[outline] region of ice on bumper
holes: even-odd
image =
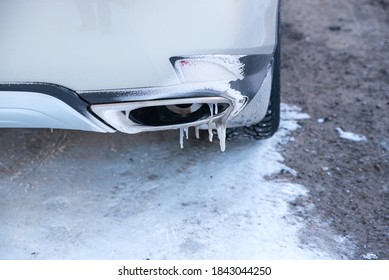
[[[199,129],[207,129],[209,134],[209,141],[212,142],[213,140],[213,130],[216,130],[220,143],[220,147],[221,151],[225,151],[226,145],[226,133],[227,123],[229,119],[239,113],[244,107],[247,102],[247,97],[243,96],[235,90],[230,88],[225,90],[225,96],[230,102],[230,106],[227,110],[223,112],[219,112],[219,107],[217,103],[208,103],[209,111],[209,116],[205,123],[191,125],[181,128],[180,129],[180,145],[182,149],[184,147],[183,142],[184,142],[183,131],[188,131],[189,127],[193,126],[195,130],[196,138],[199,138]],[[188,140],[188,133],[186,133],[187,137]]]
[[[228,120],[239,113],[247,103],[248,98],[244,96],[238,91],[231,88],[230,82],[243,79],[244,77],[244,65],[239,59],[243,56],[229,56],[219,55],[215,56],[199,56],[179,59],[175,61],[174,66],[177,74],[181,82],[185,83],[208,82],[213,82],[208,90],[224,93],[223,96],[231,101],[231,110],[222,118],[215,120],[214,116],[218,115],[218,104],[209,104],[210,116],[207,125],[209,136],[209,141],[213,142],[213,129],[216,129],[220,144],[221,151],[225,151],[226,130]],[[188,131],[188,127],[180,129],[180,143],[182,149],[183,147],[183,130]],[[198,139],[198,130],[205,125],[195,126],[196,136]]]

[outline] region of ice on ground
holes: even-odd
[[[122,134],[109,135],[75,132],[67,132],[67,142],[65,150],[60,153],[49,152],[53,156],[40,163],[34,171],[19,176],[11,182],[7,176],[0,177],[0,259],[319,259],[340,258],[336,251],[341,246],[339,238],[328,230],[317,232],[315,243],[303,235],[308,226],[305,220],[294,214],[289,203],[301,196],[307,196],[307,189],[287,181],[270,180],[269,176],[291,169],[284,163],[280,150],[290,140],[289,133],[298,127],[297,120],[309,117],[296,108],[283,105],[280,130],[270,139],[263,141],[243,140],[231,141],[227,153],[220,152],[217,144],[212,144],[202,137],[203,141],[188,139],[185,150],[177,149],[175,132],[151,133],[130,136]],[[15,130],[15,147],[23,148]],[[24,169],[25,159],[18,168],[21,173]],[[328,239],[335,244],[327,245]],[[320,224],[319,216],[316,223]]]
[[[336,129],[339,134],[339,136],[343,139],[344,139],[357,142],[366,141],[367,141],[367,138],[364,136],[360,135],[350,132],[346,132],[341,128],[336,128]]]
[[[377,255],[373,253],[368,253],[364,255],[363,254],[362,258],[368,260],[374,260],[378,259]]]

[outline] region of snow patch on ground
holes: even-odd
[[[336,129],[339,134],[339,136],[343,139],[344,139],[357,142],[366,141],[367,141],[367,138],[364,136],[360,135],[350,132],[346,132],[342,129],[338,127]]]
[[[44,162],[34,172],[13,181],[5,177],[0,178],[0,259],[323,259],[338,258],[331,248],[310,244],[302,244],[301,235],[307,225],[291,211],[289,203],[298,197],[308,195],[304,187],[284,181],[266,179],[271,175],[291,169],[285,165],[280,150],[291,140],[289,133],[298,127],[297,121],[309,117],[294,107],[283,105],[280,131],[272,138],[265,141],[240,140],[230,141],[228,151],[221,154],[216,144],[208,143],[205,135],[199,140],[188,140],[185,151],[176,147],[176,132],[150,133],[129,136],[121,134],[108,135],[68,132],[68,142],[63,152]],[[326,231],[327,236],[323,237],[319,233],[317,239],[337,239]]]
[[[362,258],[368,260],[374,260],[378,259],[377,255],[373,253],[368,253],[364,255],[363,254]]]

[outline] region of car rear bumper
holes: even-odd
[[[174,86],[126,89],[98,90],[75,91],[60,85],[36,82],[16,83],[0,83],[0,127],[30,127],[72,129],[101,132],[110,132],[121,131],[127,133],[185,128],[193,126],[205,128],[209,124],[218,120],[227,121],[227,126],[238,126],[247,125],[258,121],[265,115],[270,93],[272,55],[251,55],[234,57],[241,65],[241,75],[232,79],[220,80],[211,78],[206,81],[185,81]],[[174,106],[178,107],[192,103],[192,108],[196,107],[199,111],[192,116],[189,111],[176,116],[174,112],[160,113],[161,109],[165,111],[165,107]],[[219,66],[228,72],[231,60],[224,56],[204,56],[200,60],[217,64],[217,60],[223,61]],[[138,117],[144,114],[156,114],[156,116]],[[171,59],[173,65],[178,58]],[[138,114],[132,114],[136,109]],[[224,61],[229,61],[225,66]]]

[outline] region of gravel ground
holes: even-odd
[[[294,134],[295,141],[285,150],[286,164],[299,171],[298,177],[289,176],[292,180],[309,188],[310,196],[296,201],[293,205],[298,213],[308,220],[312,214],[307,210],[301,211],[309,203],[313,203],[317,212],[340,234],[355,244],[354,253],[347,257],[354,259],[389,259],[389,52],[389,0],[352,0],[346,1],[324,0],[302,0],[298,1],[284,0],[282,12],[282,72],[283,102],[300,106],[311,118],[300,123],[303,127]],[[367,141],[353,141],[341,138],[338,133],[339,129],[366,137]],[[310,223],[315,228],[315,222]]]

